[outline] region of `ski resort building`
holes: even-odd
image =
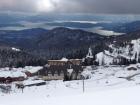
[[[46,80],[65,80],[67,77],[67,80],[75,80],[80,78],[80,75],[83,70],[82,65],[82,59],[69,59],[63,58],[60,60],[48,60],[47,66],[46,64],[44,67],[44,69],[40,70],[39,74],[44,76],[42,77]],[[72,72],[69,72],[70,71]]]

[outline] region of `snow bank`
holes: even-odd
[[[22,84],[27,85],[37,84],[45,81],[42,80],[26,80],[22,82],[24,83]]]

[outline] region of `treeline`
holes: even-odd
[[[104,51],[102,50],[108,49],[108,45],[102,42],[94,44],[85,44],[84,46],[84,44],[81,46],[76,46],[70,47],[70,46],[62,48],[57,47],[53,48],[42,49],[38,49],[28,50],[28,52],[31,52],[29,53],[42,58],[46,57],[44,58],[48,59],[53,59],[51,60],[62,59],[60,58],[65,57],[69,59],[81,59],[85,57],[86,57],[86,56],[88,52],[89,47],[91,47],[93,52],[92,52],[94,56],[98,53]]]
[[[44,57],[44,59],[40,57],[34,56],[26,52],[20,51],[14,51],[8,48],[4,49],[0,49],[0,67],[17,67],[32,66],[42,66],[46,64],[47,62],[47,61]]]

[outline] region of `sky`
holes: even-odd
[[[39,13],[43,12],[50,13],[86,13],[98,13],[107,14],[105,13],[114,14],[140,14],[140,8],[139,3],[140,5],[140,0],[0,0],[0,11],[4,11],[21,12],[26,12]]]

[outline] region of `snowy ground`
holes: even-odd
[[[83,94],[82,84],[83,84],[82,80],[76,81],[65,82],[61,81],[48,81],[46,85],[42,86],[40,86],[26,87],[23,92],[13,87],[15,86],[13,84],[12,92],[8,94],[0,93],[0,105],[52,105],[140,105],[139,96],[140,98],[140,77],[139,72],[140,74],[139,64],[135,65],[128,66],[130,67],[135,67],[139,70],[135,71],[128,71],[127,68],[129,67],[118,67],[120,66],[105,67],[101,66],[97,68],[87,67],[85,72],[82,74],[91,77],[91,79],[85,80],[85,91]]]

